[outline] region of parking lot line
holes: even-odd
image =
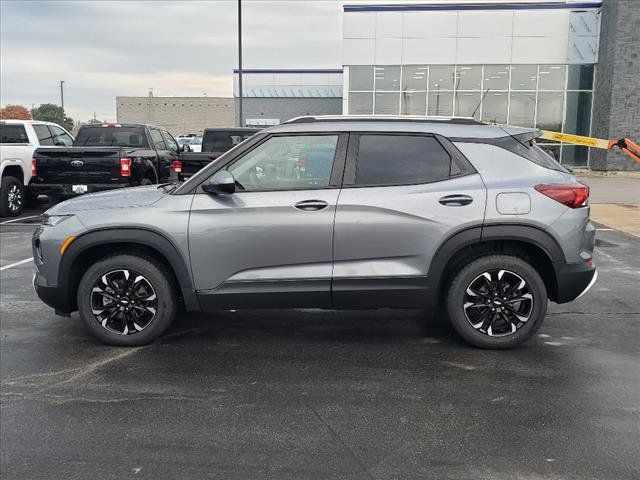
[[[21,265],[32,261],[33,259],[33,257],[29,257],[29,258],[21,260],[17,262],[1,267],[0,266],[0,271]]]
[[[28,219],[33,218],[39,217],[41,215],[33,215],[29,216],[26,216],[0,222],[0,225],[2,225],[17,222]]]

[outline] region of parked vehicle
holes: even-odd
[[[180,302],[188,311],[264,307],[376,308],[381,307],[428,308],[443,305],[454,328],[469,344],[485,348],[509,348],[525,342],[539,329],[545,316],[548,299],[563,304],[584,294],[598,278],[592,257],[595,231],[589,220],[589,189],[533,143],[540,130],[486,125],[471,119],[409,119],[346,117],[302,117],[259,133],[223,155],[182,184],[104,193],[68,201],[49,210],[33,238],[33,254],[37,271],[33,282],[40,298],[63,315],[76,310],[90,331],[104,342],[116,345],[143,345],[160,336],[172,322]]]
[[[224,153],[257,133],[261,129],[253,128],[237,127],[239,128],[213,128],[205,129],[202,140],[201,152],[196,152],[191,150],[191,144],[185,151],[178,160],[172,164],[172,169],[178,180],[183,181],[196,173]]]
[[[59,149],[39,148],[34,154],[34,162],[33,179],[29,188],[35,194],[45,194],[57,199],[93,192],[140,185],[148,185],[167,182],[171,174],[171,163],[178,158],[182,149],[168,132],[158,127],[139,124],[100,124],[81,126],[72,147]]]
[[[0,173],[1,177],[0,196],[0,216],[17,216],[22,212],[27,200],[27,188],[32,175],[32,162],[34,150],[40,146],[70,146],[74,138],[62,127],[54,123],[38,121],[14,120],[1,120],[0,125]]]
[[[197,136],[192,138],[188,145],[189,145],[189,150],[197,153],[201,152],[201,150],[203,138],[202,136]]]

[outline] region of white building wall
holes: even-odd
[[[473,10],[345,11],[343,17],[343,65],[446,64],[538,64],[597,63],[597,57],[600,14],[598,10],[544,9],[516,9],[512,10]]]

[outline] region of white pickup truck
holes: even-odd
[[[32,175],[32,161],[34,150],[41,146],[59,146],[70,147],[73,143],[73,137],[63,128],[55,123],[39,121],[15,120],[0,120],[0,175],[1,179],[0,192],[0,216],[16,216],[21,213],[26,203],[27,187]]]

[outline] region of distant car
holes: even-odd
[[[190,152],[191,151],[195,153],[200,153],[202,148],[203,138],[202,136],[196,136],[191,139],[191,140],[188,145],[189,145]]]
[[[1,120],[0,125],[0,173],[1,177],[0,196],[0,216],[16,216],[20,214],[25,206],[27,189],[32,176],[34,150],[40,146],[61,147],[73,145],[73,136],[59,125],[50,122],[18,120]]]
[[[167,182],[171,174],[171,164],[179,155],[182,149],[168,131],[155,126],[139,124],[94,124],[81,127],[72,146],[60,149],[38,148],[33,155],[33,178],[28,189],[34,194],[44,194],[57,199],[88,193],[118,188]]]
[[[209,128],[205,129],[202,138],[200,150],[193,150],[191,143],[186,151],[172,165],[172,169],[178,180],[182,181],[194,174],[227,151],[233,148],[260,131],[258,128],[247,128],[240,127],[236,128]]]
[[[443,305],[454,328],[467,342],[478,347],[502,349],[517,346],[533,336],[544,321],[548,300],[565,304],[585,294],[598,278],[593,259],[595,229],[589,221],[589,189],[533,143],[540,129],[486,125],[469,118],[399,119],[384,117],[302,117],[263,131],[232,149],[183,184],[98,194],[67,201],[47,211],[33,237],[34,285],[40,299],[66,315],[76,310],[88,329],[104,343],[126,346],[144,345],[159,337],[171,324],[181,303],[188,310],[214,311],[243,308],[317,308],[338,309],[394,307],[432,309]]]

